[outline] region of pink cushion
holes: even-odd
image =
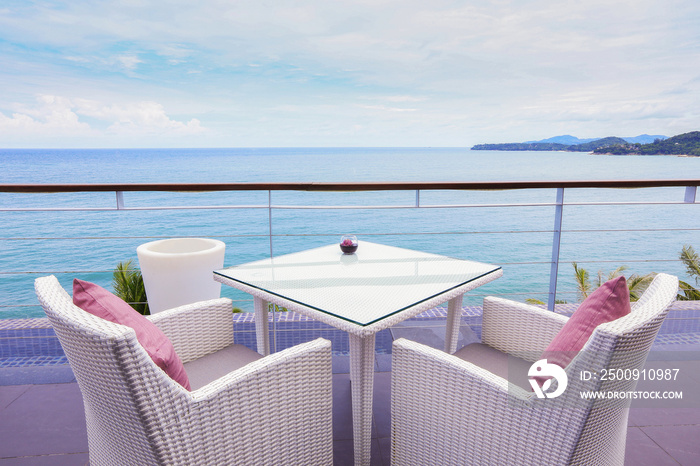
[[[546,349],[540,359],[547,359],[548,363],[553,363],[565,368],[569,363],[584,346],[595,329],[598,325],[615,320],[630,313],[630,300],[628,286],[624,276],[620,276],[605,283],[588,296],[573,314]]]
[[[73,287],[73,303],[85,311],[109,321],[131,327],[135,331],[137,339],[147,352],[154,362],[172,378],[186,389],[190,391],[190,384],[182,362],[176,353],[172,344],[165,334],[154,324],[136,311],[126,302],[98,285],[74,278]]]

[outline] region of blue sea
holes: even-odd
[[[680,157],[605,156],[584,153],[472,151],[466,148],[242,148],[234,149],[200,149],[0,150],[0,184],[9,183],[327,182],[364,181],[472,181],[650,179],[700,178],[700,158]],[[227,245],[226,266],[269,256],[268,209],[188,209],[105,211],[13,212],[12,208],[114,208],[115,193],[61,194],[0,194],[0,318],[43,317],[34,294],[33,279],[41,275],[54,273],[69,290],[73,276],[110,286],[111,270],[121,261],[136,258],[136,246],[154,239],[177,236],[204,236],[222,239]],[[272,254],[277,255],[337,241],[341,234],[352,232],[362,239],[502,265],[504,277],[470,294],[465,304],[478,304],[485,294],[497,294],[516,299],[537,298],[545,301],[548,288],[554,207],[533,205],[528,207],[497,207],[414,209],[274,209]],[[627,265],[627,273],[669,272],[690,281],[677,257],[684,243],[700,249],[700,205],[575,205],[579,202],[681,202],[685,188],[613,190],[572,189],[566,191],[564,214],[558,299],[577,301],[571,262],[577,261],[594,275]],[[268,205],[268,192],[225,193],[124,193],[125,207],[208,205]],[[415,203],[415,192],[367,193],[316,193],[272,192],[273,205],[410,205]],[[554,203],[555,189],[519,191],[421,192],[421,205]],[[223,294],[236,300],[239,307],[250,311],[252,303],[232,290],[224,289]]]

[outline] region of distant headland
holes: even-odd
[[[529,141],[520,143],[480,144],[473,146],[471,150],[529,151],[557,151],[580,152],[592,152],[597,154],[620,155],[679,155],[700,156],[700,130],[669,137],[660,135],[652,136],[646,134],[630,138],[610,137],[598,139],[581,139],[568,135],[559,136],[538,141]]]

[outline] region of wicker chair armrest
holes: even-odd
[[[176,352],[184,363],[197,359],[226,347],[233,343],[232,301],[226,297],[184,305],[147,316],[172,342]]]
[[[473,453],[481,450],[488,451],[491,442],[503,437],[509,437],[516,441],[523,437],[517,430],[529,420],[522,418],[519,414],[536,411],[532,409],[514,409],[514,406],[531,406],[534,393],[527,393],[520,387],[509,387],[506,380],[470,363],[442,351],[405,339],[400,339],[393,342],[391,387],[392,463],[401,464],[508,464],[478,457]]]
[[[392,351],[392,398],[395,388],[400,391],[411,390],[406,387],[426,385],[416,393],[427,393],[423,390],[429,386],[428,393],[435,389],[435,383],[443,384],[460,393],[457,398],[466,398],[468,403],[470,399],[476,404],[481,404],[488,400],[501,403],[509,399],[526,402],[532,399],[534,393],[510,384],[507,380],[485,369],[445,352],[411,340],[401,338],[393,342]],[[455,400],[441,400],[431,394],[426,400],[438,404]]]
[[[201,442],[217,447],[210,449],[224,456],[208,459],[197,458],[203,464],[333,464],[332,432],[332,380],[331,341],[319,338],[267,356],[228,374],[193,392],[189,392],[188,413],[180,422],[186,422],[194,435],[201,435]],[[298,448],[303,442],[304,448]]]
[[[391,410],[392,414],[392,463],[404,464],[567,464],[574,444],[573,438],[582,427],[583,420],[575,418],[576,411],[556,400],[539,400],[534,393],[510,384],[504,379],[457,357],[415,342],[401,339],[394,342],[392,350]],[[557,448],[546,447],[543,453],[541,444]]]
[[[482,342],[500,351],[534,362],[546,348],[568,320],[568,317],[535,306],[495,297],[485,297],[483,305],[482,336]]]

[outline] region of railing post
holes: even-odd
[[[271,190],[268,190],[268,224],[269,242],[269,246],[270,256],[272,259],[273,255],[272,226],[272,215]]]
[[[684,202],[687,203],[695,203],[696,201],[697,186],[687,186],[685,190],[685,195]]]
[[[272,235],[273,231],[272,220],[272,203],[271,196],[272,190],[268,190],[268,221],[269,243],[270,258],[272,259],[274,257],[273,252],[273,239]],[[275,352],[277,351],[276,346],[276,329],[275,320],[277,313],[277,307],[278,306],[274,305],[272,311],[272,351]]]
[[[554,311],[556,296],[557,281],[561,239],[564,190],[563,186],[562,187],[557,188],[557,196],[555,208],[555,217],[553,233],[552,252],[552,257],[550,273],[550,280],[548,301],[547,305],[549,310]]]
[[[123,191],[116,191],[116,200],[117,210],[121,210],[124,209]]]
[[[420,207],[420,190],[417,189],[416,192],[416,196],[415,207],[418,208]]]

